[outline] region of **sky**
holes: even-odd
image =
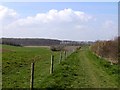
[[[0,19],[1,27],[0,25],[1,30],[0,33],[2,33],[1,37],[14,38],[43,38],[56,39],[65,40],[84,41],[107,40],[112,39],[118,36],[118,3],[116,2],[15,2],[5,2],[0,4]]]

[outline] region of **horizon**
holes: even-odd
[[[5,2],[0,5],[0,10],[1,8],[2,12],[0,12],[0,19],[2,26],[2,32],[1,30],[2,36],[0,37],[13,38],[37,38],[56,39],[61,40],[80,41],[90,41],[105,40],[109,40],[113,39],[118,36],[118,22],[117,24],[118,18],[118,3],[116,2],[21,2],[23,3],[19,2],[13,3],[15,2],[7,3],[9,2]]]
[[[28,38],[24,37],[20,38],[21,37],[12,37],[14,38],[8,37],[9,38],[5,37],[1,37],[0,39],[43,39],[48,40],[46,39],[54,40],[63,41],[67,41],[80,42],[91,42],[104,41],[108,41],[115,40],[117,37],[114,38],[109,40],[97,40],[91,41],[93,40],[89,41],[91,40],[88,41],[82,40],[79,41],[75,40],[63,39],[51,38],[39,38],[27,37]]]

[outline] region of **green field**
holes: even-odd
[[[76,51],[69,56],[68,57],[65,61],[64,59],[60,65],[59,62],[59,56],[60,52],[54,52],[55,57],[54,68],[54,72],[51,76],[49,72],[50,66],[50,62],[51,50],[50,52],[49,48],[37,47],[20,47],[8,46],[4,45],[3,48],[6,51],[3,51],[2,55],[2,84],[3,88],[29,88],[30,84],[30,71],[31,63],[34,59],[36,60],[35,65],[34,88],[117,88],[118,86],[118,65],[110,65],[110,63],[105,61],[104,59],[101,59],[92,53],[87,47],[83,47],[82,49]]]
[[[2,80],[3,88],[10,88],[14,87],[18,88],[16,87],[23,88],[29,88],[30,78],[30,73],[31,63],[34,59],[36,60],[35,65],[35,88],[37,85],[38,87],[40,83],[38,83],[42,81],[49,75],[50,59],[51,55],[51,51],[47,48],[29,48],[9,46],[3,46],[3,50],[5,49],[5,51],[3,51],[2,57]],[[54,54],[55,56],[55,63],[56,65],[58,60],[56,58],[58,58],[59,52],[56,52]]]

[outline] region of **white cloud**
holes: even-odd
[[[111,20],[108,20],[103,23],[103,27],[107,29],[113,28],[114,24],[115,23]]]
[[[100,33],[102,38],[104,38],[111,39],[116,37],[117,35],[118,37],[118,28],[117,23],[113,22],[115,21],[110,20],[106,20],[102,25]]]
[[[2,22],[4,24],[12,23],[10,22],[13,21],[17,19],[19,15],[17,13],[15,10],[7,8],[7,7],[0,5],[0,22]]]
[[[108,20],[103,23],[104,22],[100,23],[99,20],[99,18],[94,17],[85,13],[86,12],[76,11],[69,8],[67,9],[59,10],[59,11],[54,9],[47,11],[49,12],[43,13],[37,13],[36,15],[32,16],[28,16],[24,18],[17,17],[20,15],[14,10],[3,6],[0,6],[0,19],[4,25],[3,33],[2,36],[5,37],[25,37],[44,38],[56,38],[61,39],[80,40],[87,40],[108,39],[116,35],[117,33],[116,25],[112,20]]]
[[[65,9],[60,11],[53,9],[48,12],[46,13],[39,13],[34,16],[33,17],[29,16],[23,19],[20,19],[14,22],[13,24],[19,25],[21,26],[32,25],[30,24],[34,25],[32,24],[37,25],[43,24],[41,25],[45,24],[49,24],[53,23],[51,24],[58,23],[58,24],[65,23],[72,23],[70,22],[79,23],[77,24],[82,23],[89,21],[92,17],[91,16],[84,13],[85,12],[75,11],[71,9]]]
[[[44,37],[51,38],[68,39],[72,39],[72,35],[78,34],[79,29],[80,30],[84,30],[84,25],[91,20],[92,20],[92,16],[86,14],[86,13],[79,11],[75,11],[71,9],[66,9],[58,11],[59,10],[52,9],[45,13],[39,13],[34,16],[29,16],[25,18],[23,18],[16,20],[12,23],[7,25],[4,29],[3,36],[8,36],[13,37],[11,36],[18,37]]]

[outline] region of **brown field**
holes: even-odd
[[[13,50],[5,49],[0,49],[0,52],[13,52]]]
[[[79,47],[80,46],[66,46],[65,49],[69,51],[77,50],[75,49]],[[41,47],[46,48],[50,48],[50,46],[23,46],[26,47]]]
[[[23,46],[26,47],[41,47],[46,48],[50,48],[50,46]]]

